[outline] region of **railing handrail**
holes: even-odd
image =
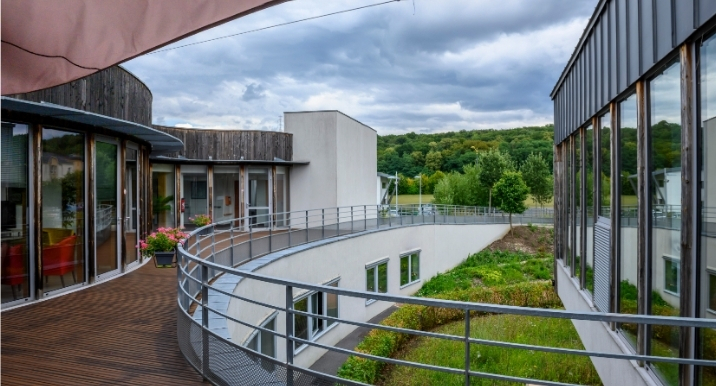
[[[182,315],[191,320],[189,310],[194,303],[202,309],[202,342],[208,342],[209,334],[241,352],[266,359],[261,355],[210,332],[208,325],[209,312],[253,329],[264,330],[259,326],[238,320],[208,305],[209,289],[230,298],[261,304],[258,300],[244,298],[231,292],[211,287],[210,281],[221,275],[258,281],[286,287],[286,306],[263,305],[286,314],[286,333],[272,332],[275,336],[286,340],[287,351],[285,363],[271,358],[270,363],[280,363],[290,375],[294,371],[303,371],[312,376],[316,372],[297,367],[292,363],[294,344],[298,343],[373,359],[465,375],[467,381],[473,376],[512,381],[528,381],[534,384],[552,385],[559,384],[555,382],[473,372],[467,363],[464,369],[406,363],[401,360],[380,357],[325,345],[296,337],[290,319],[296,315],[309,316],[309,313],[293,309],[293,289],[321,292],[346,297],[460,310],[464,312],[469,323],[469,312],[492,313],[589,321],[707,328],[716,328],[716,320],[670,316],[619,314],[615,313],[585,312],[512,306],[415,297],[357,290],[281,278],[235,268],[234,250],[243,245],[249,246],[246,256],[239,256],[238,262],[244,263],[264,254],[299,245],[309,245],[317,241],[336,237],[416,225],[465,224],[457,218],[476,220],[472,224],[499,224],[508,222],[507,216],[489,211],[487,207],[468,207],[426,204],[435,209],[429,215],[420,210],[415,214],[415,208],[423,209],[418,204],[372,205],[337,207],[248,216],[207,225],[191,232],[188,239],[197,242],[178,247],[178,306]],[[644,355],[605,353],[516,344],[474,339],[468,336],[450,336],[452,340],[541,351],[630,360],[677,363],[691,365],[716,366],[716,361],[684,358],[657,357]],[[321,319],[331,320],[335,322],[418,335],[442,337],[435,333],[409,330],[321,315]],[[211,359],[208,346],[203,347],[201,366],[193,363],[181,343],[184,357],[207,379],[212,380],[208,364]],[[217,251],[214,235],[229,232],[229,246]],[[288,233],[288,247],[272,248],[274,237]],[[231,251],[231,266],[214,261],[218,254],[227,250]],[[260,240],[268,244],[268,250],[258,251],[251,247]],[[513,216],[513,222],[520,222],[522,218],[544,220],[551,217]],[[305,238],[292,243],[291,232],[304,232]],[[317,239],[309,237],[310,231],[320,231],[321,237]],[[249,239],[235,244],[235,238],[248,235]],[[553,208],[537,208],[543,213],[554,213]],[[202,239],[200,235],[210,231],[211,239]],[[355,231],[354,226],[357,222],[365,226]],[[360,384],[355,382],[341,379],[344,384]],[[257,237],[253,235],[258,231],[268,233]],[[326,378],[335,381],[340,379],[324,374]],[[392,208],[396,209],[397,217],[390,215]],[[291,383],[292,376],[287,375],[287,384]],[[336,233],[326,235],[327,229]],[[259,223],[259,216],[267,220]],[[178,330],[178,337],[186,335]],[[209,256],[200,257],[209,250]],[[188,322],[199,325],[198,320]],[[389,213],[384,217],[386,206]],[[350,225],[350,232],[344,227]]]

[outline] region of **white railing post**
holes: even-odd
[[[286,286],[285,297],[286,317],[285,321],[286,329],[285,333],[286,337],[286,357],[287,371],[286,384],[289,386],[293,386],[293,369],[287,365],[292,365],[294,360],[294,343],[292,339],[294,332],[294,320],[292,312],[293,308],[293,288],[290,286]]]
[[[309,239],[309,219],[308,210],[306,210],[305,214],[305,218],[306,236],[306,243],[308,243]]]
[[[322,213],[322,234],[321,232],[322,238],[320,239],[325,239],[325,209],[321,209]]]
[[[470,386],[470,340],[469,342],[470,336],[470,313],[469,309],[465,309],[465,360],[464,362],[465,366],[465,377],[464,382],[465,386]]]
[[[201,302],[202,304],[202,375],[205,380],[209,380],[207,376],[210,370],[209,362],[210,360],[209,349],[209,332],[208,334],[209,322],[208,297],[209,297],[208,271],[208,267],[202,263],[201,266],[201,274],[202,290],[201,288],[202,298]]]

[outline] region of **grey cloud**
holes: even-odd
[[[250,101],[263,98],[264,96],[264,87],[259,84],[252,83],[247,85],[245,90],[242,96],[242,100],[246,101]]]

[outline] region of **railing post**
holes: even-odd
[[[388,206],[388,212],[389,224],[389,228],[392,227],[392,214],[390,208],[390,206]]]
[[[469,309],[465,309],[465,369],[465,378],[464,382],[465,386],[470,386],[470,343],[469,338],[470,340],[470,313]]]
[[[322,211],[322,239],[325,239],[325,209],[321,209]]]
[[[249,226],[249,260],[252,260],[253,258],[252,241],[253,227]]]
[[[336,218],[336,225],[337,235],[335,236],[339,236],[340,234],[340,230],[339,226],[340,220],[340,208],[337,207],[336,210],[337,215]]]
[[[403,224],[402,212],[399,208],[397,204],[396,206],[396,212],[398,213],[400,220],[399,220],[400,222],[401,227]]]
[[[291,245],[291,226],[289,222],[288,227],[288,231],[287,229],[288,235],[288,246],[290,249]]]
[[[351,234],[353,233],[354,229],[354,225],[353,223],[354,221],[353,206],[351,206]]]
[[[309,223],[308,210],[306,210],[305,215],[305,219],[306,219],[305,223],[306,231],[306,243],[308,243],[309,239]]]
[[[379,229],[380,227],[380,219],[381,215],[380,214],[380,210],[379,205],[376,205],[376,225],[377,225],[376,229]]]
[[[364,205],[364,231],[368,230],[367,229],[367,207],[368,206]]]
[[[205,380],[208,380],[209,366],[210,357],[209,356],[209,333],[208,335],[209,322],[208,297],[209,297],[208,290],[208,267],[202,263],[201,266],[202,298],[201,303],[202,301],[202,375]]]
[[[233,219],[230,223],[230,257],[231,267],[234,267],[234,223]]]
[[[272,227],[269,227],[269,253],[272,252]]]
[[[287,373],[286,382],[287,386],[293,386],[293,369],[288,366],[293,364],[294,356],[294,345],[291,339],[294,334],[294,326],[293,324],[294,320],[292,312],[293,308],[293,290],[292,286],[286,286],[286,290],[285,294],[286,298],[285,304],[286,310],[286,319],[285,321],[286,329],[285,333],[286,337],[286,353]]]

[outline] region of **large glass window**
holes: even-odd
[[[649,257],[652,274],[651,279],[651,313],[655,315],[668,316],[679,316],[679,310],[680,233],[681,213],[681,122],[680,64],[676,62],[665,68],[663,72],[649,82],[650,120],[648,135],[650,140],[649,152],[650,168],[648,172],[650,196],[651,232],[651,253]],[[651,353],[660,356],[678,356],[679,346],[679,327],[650,326]],[[678,384],[678,365],[674,364],[655,363],[653,365],[660,378],[667,384]]]
[[[152,207],[153,227],[155,230],[160,227],[167,227],[171,228],[175,227],[175,166],[166,164],[152,164]]]
[[[581,129],[575,134],[573,136],[574,142],[574,155],[575,155],[573,168],[574,178],[573,186],[575,203],[574,201],[575,215],[575,223],[574,230],[575,234],[574,239],[573,259],[574,265],[574,274],[577,278],[581,276],[581,241],[582,219],[582,212],[581,191],[582,187],[581,183],[582,179],[581,158],[582,153],[581,142]]]
[[[269,168],[248,168],[248,186],[247,191],[248,197],[247,201],[248,209],[248,214],[250,217],[250,224],[255,227],[268,227],[270,224],[269,220],[270,206],[270,197]]]
[[[311,292],[303,295],[297,300],[294,301],[294,309],[314,315],[316,317],[308,317],[304,315],[294,315],[294,326],[295,336],[301,339],[308,340],[313,340],[320,336],[323,332],[337,322],[318,317],[325,316],[338,317],[338,304],[337,295],[323,292]],[[326,284],[326,286],[338,287],[339,278]],[[299,348],[305,345],[301,343],[296,343],[294,347]]]
[[[700,241],[700,259],[698,279],[699,291],[701,301],[699,306],[698,316],[705,318],[716,318],[716,150],[716,36],[712,36],[703,42],[700,51],[700,108],[699,159],[700,169],[698,174],[701,178],[699,189],[699,227],[701,236]],[[716,331],[709,329],[703,329],[699,331],[700,337],[700,358],[716,361]],[[708,380],[716,380],[716,367],[701,367],[699,371],[701,384],[706,385]]]
[[[420,281],[420,256],[419,252],[408,254],[400,257],[400,283],[401,287],[410,284]]]
[[[197,215],[209,215],[208,203],[207,167],[202,165],[181,165],[182,197],[184,207],[184,211],[181,216],[182,222],[182,226],[189,230],[197,228],[193,222]]]
[[[233,219],[239,217],[239,204],[240,184],[239,177],[240,175],[238,166],[214,166],[214,199],[213,203],[214,209],[214,220],[217,222]]]
[[[139,219],[140,215],[139,206],[139,188],[138,149],[128,146],[125,150],[125,178],[124,201],[125,206],[124,211],[124,224],[125,254],[127,264],[137,261],[139,256],[137,244],[138,240]]]
[[[29,258],[29,223],[28,212],[29,208],[28,171],[28,125],[3,122],[0,140],[1,174],[0,196],[2,253],[1,265],[2,303],[29,297]]]
[[[257,329],[255,333],[251,337],[245,346],[252,350],[273,358],[276,358],[277,351],[276,350],[276,335],[270,332]],[[274,314],[262,323],[261,327],[271,331],[276,331],[276,315]],[[270,372],[274,372],[275,366],[273,363],[264,360],[260,360],[261,366],[266,370]]]
[[[285,213],[289,211],[288,202],[288,175],[286,167],[276,167],[276,208],[276,226],[281,227],[287,226],[287,216]]]
[[[585,204],[586,208],[586,252],[585,261],[586,267],[585,282],[585,288],[592,294],[594,286],[593,280],[594,254],[594,225],[595,221],[594,212],[594,189],[597,184],[595,184],[594,165],[594,135],[595,131],[590,124],[585,130],[585,148],[583,152],[585,160],[585,166],[584,175],[586,179]]]
[[[84,269],[85,243],[84,233],[85,227],[85,183],[84,166],[85,138],[84,134],[54,129],[42,128],[42,159],[41,178],[42,184],[41,243],[42,277],[45,292],[56,290],[77,283],[85,281]]]
[[[610,146],[611,142],[611,114],[607,113],[600,118],[600,134],[599,157],[598,161],[601,182],[598,206],[599,210],[598,215],[607,218],[611,218],[610,207],[610,200],[611,194],[610,190],[611,178],[611,150]]]
[[[116,143],[103,142],[98,140],[96,143],[95,166],[95,250],[96,272],[98,276],[118,269],[118,257],[117,248],[118,244],[117,229],[118,207],[117,169],[118,147]]]
[[[568,140],[564,142],[565,150],[565,201],[565,228],[566,232],[565,253],[565,265],[570,267],[573,246],[572,245],[573,220],[571,215],[573,211],[571,207],[572,202],[572,198],[571,194],[573,189],[572,184],[574,180],[572,173],[572,164],[571,153],[572,149],[570,141]]]
[[[637,181],[637,112],[636,95],[632,95],[619,104],[619,121],[618,134],[620,162],[618,169],[619,186],[620,194],[617,198],[620,218],[619,243],[619,313],[637,314]],[[633,324],[621,324],[621,331],[633,348],[636,344],[637,326]]]

